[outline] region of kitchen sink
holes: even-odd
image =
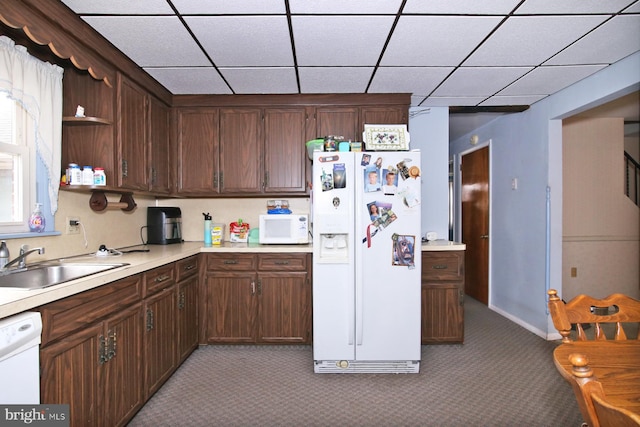
[[[52,263],[35,264],[19,270],[14,270],[0,271],[0,288],[14,288],[27,290],[40,289],[77,279],[101,272],[128,265],[127,263],[93,263],[71,262],[56,262]]]

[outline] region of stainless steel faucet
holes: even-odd
[[[26,257],[30,254],[37,251],[39,255],[45,253],[45,249],[44,247],[29,249],[28,245],[22,245],[20,249],[20,253],[18,257],[8,262],[4,267],[5,270],[12,265],[18,262],[18,268],[21,269],[26,268]]]

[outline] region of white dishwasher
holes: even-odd
[[[0,378],[2,378],[2,385],[0,389],[0,404],[40,404],[39,346],[41,339],[42,324],[40,312],[26,312],[4,319],[0,319]]]

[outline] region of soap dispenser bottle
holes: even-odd
[[[10,253],[6,244],[6,241],[2,241],[0,244],[0,269],[3,269],[5,266],[9,261],[10,257]]]
[[[208,213],[203,213],[204,219],[204,242],[205,246],[211,246],[212,244],[211,227],[212,218],[210,214]]]
[[[35,232],[43,232],[45,229],[45,219],[41,211],[41,203],[36,203],[33,211],[30,217],[28,222],[30,231]]]

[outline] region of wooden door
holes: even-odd
[[[168,194],[171,190],[169,152],[169,140],[170,112],[169,108],[155,98],[151,98],[149,112],[149,145],[150,149],[149,172],[149,187],[152,192],[157,193]]]
[[[106,341],[107,360],[102,367],[104,371],[103,379],[100,386],[103,393],[104,405],[103,415],[106,426],[118,426],[126,424],[143,405],[143,379],[141,361],[142,350],[141,346],[143,326],[141,304],[139,303],[120,312],[104,322],[104,329]]]
[[[218,129],[219,111],[214,108],[203,108],[201,109],[181,109],[177,111],[177,171],[177,190],[179,194],[200,194],[207,195],[219,193],[219,175],[218,152],[219,148]]]
[[[175,327],[176,321],[176,290],[173,286],[146,299],[144,303],[144,352],[145,386],[145,396],[148,397],[155,393],[171,374],[176,363],[176,352],[174,348],[176,333]]]
[[[221,109],[220,114],[220,189],[221,193],[262,193],[264,185],[264,171],[262,163],[263,156],[262,109],[242,108],[234,108],[232,109]]]
[[[309,321],[311,312],[308,281],[306,272],[264,272],[259,274],[258,280],[259,306],[259,342],[284,343],[307,343],[310,335]]]
[[[466,244],[465,259],[465,293],[483,303],[488,305],[489,242],[489,147],[488,146],[462,156],[462,186],[461,190],[462,208],[462,241]]]
[[[305,145],[306,123],[306,113],[304,107],[295,109],[266,109],[265,114],[264,139],[265,159],[264,163],[265,183],[264,191],[271,194],[280,193],[306,193],[306,176],[307,154]]]
[[[41,376],[41,404],[69,404],[69,425],[73,427],[96,426],[103,425],[101,407],[104,390],[99,374],[101,369],[100,346],[100,337],[103,331],[102,324],[98,324],[66,337],[64,340],[42,348],[40,352]]]
[[[121,187],[140,190],[148,190],[147,167],[147,95],[143,90],[124,78],[120,78],[118,97],[118,145],[120,156],[118,183]]]
[[[320,107],[316,109],[316,121],[317,137],[322,137],[330,135],[339,136],[343,136],[345,140],[362,141],[362,133],[363,129],[359,129],[358,123],[359,121],[358,107]]]
[[[178,284],[178,298],[177,302],[178,310],[178,324],[177,329],[178,335],[177,356],[179,364],[186,359],[191,352],[197,347],[198,343],[198,276],[194,276],[183,281]]]
[[[207,277],[206,288],[206,339],[207,343],[226,342],[240,343],[244,342],[251,343],[255,342],[257,329],[256,321],[257,307],[257,284],[255,272],[216,272]]]

